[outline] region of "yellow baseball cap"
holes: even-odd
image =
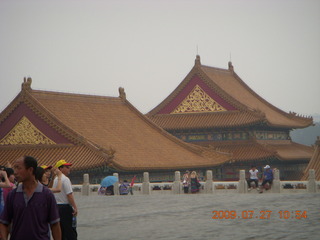
[[[60,160],[56,163],[55,167],[58,168],[62,166],[70,166],[73,164],[69,163],[68,163],[64,160]]]
[[[50,169],[53,167],[53,166],[42,165],[41,168],[45,169],[43,170]]]

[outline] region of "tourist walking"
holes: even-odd
[[[72,185],[70,180],[67,176],[70,174],[71,168],[72,163],[68,163],[64,160],[60,160],[56,163],[55,167],[59,169],[62,173],[61,177],[61,181],[62,185],[61,192],[57,193],[54,193],[58,206],[60,217],[60,221],[62,237],[62,240],[77,240],[77,233],[76,229],[75,222],[78,211],[75,201],[73,193]],[[53,188],[58,188],[59,177],[55,177],[53,184]]]
[[[196,171],[192,171],[190,177],[190,183],[191,189],[191,193],[195,193],[199,192],[199,190],[201,185],[198,178]]]
[[[184,193],[188,193],[189,192],[190,180],[190,172],[187,170],[184,174],[182,178],[182,183],[184,191]]]
[[[20,183],[17,188],[11,191],[8,195],[4,210],[0,218],[0,231],[3,239],[8,239],[9,231],[9,226],[12,222],[12,229],[10,233],[10,240],[32,239],[33,240],[49,240],[50,238],[48,234],[50,225],[52,233],[53,239],[57,240],[61,240],[61,234],[58,209],[53,193],[36,180],[35,176],[37,165],[37,160],[29,156],[24,156],[15,161],[14,166],[14,173],[17,180]]]

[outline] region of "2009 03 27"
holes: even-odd
[[[281,210],[277,212],[276,212],[269,210],[263,210],[259,211],[249,210],[238,211],[232,210],[216,210],[212,211],[212,219],[269,219],[273,216],[275,216],[279,218],[280,219],[303,219],[307,218],[307,211],[305,210],[291,210],[293,211],[285,210]]]

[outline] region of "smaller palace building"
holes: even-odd
[[[150,173],[150,181],[172,181],[176,170],[182,171],[188,169],[203,171],[230,161],[231,155],[181,141],[164,130],[151,121],[130,104],[123,89],[119,87],[119,97],[110,97],[65,93],[35,90],[31,89],[32,78],[24,79],[21,91],[7,107],[0,114],[0,165],[11,164],[21,156],[28,155],[35,157],[41,165],[54,165],[58,160],[63,159],[73,164],[71,178],[74,183],[82,183],[83,173],[89,173],[91,183],[100,183],[101,179],[115,172],[119,173],[122,178],[130,179],[137,174],[137,182],[146,170]]]
[[[201,65],[200,56],[197,55],[194,66],[184,79],[170,95],[146,115],[153,122],[181,140],[216,151],[232,153],[231,161],[226,162],[214,168],[215,179],[233,180],[238,178],[239,169],[250,169],[250,165],[255,164],[260,171],[264,165],[268,164],[281,170],[281,178],[287,180],[300,179],[313,153],[313,148],[293,142],[290,137],[290,130],[304,128],[313,124],[312,117],[299,116],[295,113],[287,113],[272,105],[256,93],[237,75],[230,61],[228,69],[224,69]]]

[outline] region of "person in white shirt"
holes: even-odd
[[[256,166],[252,165],[250,170],[249,171],[249,179],[247,180],[248,184],[248,187],[250,191],[252,188],[251,183],[254,182],[255,184],[254,188],[258,188],[258,180],[259,182],[258,173],[259,172],[256,168]]]
[[[61,181],[62,185],[61,192],[57,193],[54,193],[58,206],[60,217],[60,221],[62,237],[62,240],[77,240],[77,235],[76,226],[73,226],[73,222],[78,212],[77,206],[74,198],[72,186],[70,179],[67,177],[70,173],[71,163],[68,163],[64,160],[60,160],[56,163],[55,167],[59,169],[62,173],[61,177]],[[53,184],[53,188],[56,188],[58,184],[58,181],[60,177],[56,177]]]

